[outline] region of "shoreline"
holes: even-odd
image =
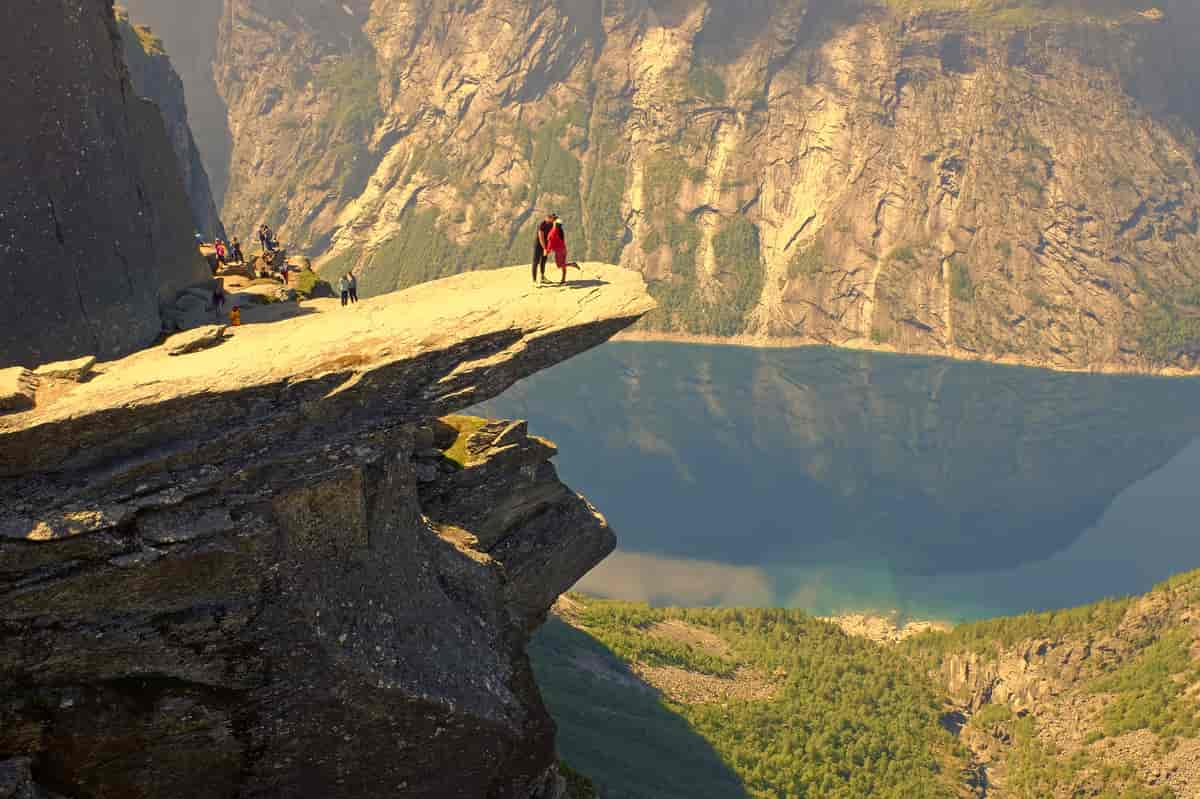
[[[860,351],[904,356],[941,358],[966,363],[978,363],[1035,369],[1072,374],[1117,375],[1165,378],[1200,378],[1200,367],[1190,370],[1172,366],[1146,369],[1116,364],[1108,364],[1086,367],[1078,367],[1039,362],[1014,356],[990,357],[964,350],[902,350],[890,345],[877,343],[866,339],[852,339],[845,342],[835,343],[802,337],[775,337],[744,335],[725,337],[707,335],[637,331],[626,330],[613,337],[610,341],[636,343],[675,343],[771,350],[826,347],[846,351]]]

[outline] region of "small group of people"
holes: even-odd
[[[220,239],[215,239],[214,246],[218,265],[223,265],[232,263],[241,265],[245,263],[244,255],[241,248],[239,239],[235,235],[228,245]]]
[[[357,303],[358,299],[357,292],[357,278],[353,273],[349,272],[341,277],[338,282],[338,287],[341,300],[341,305],[345,306],[349,303]]]
[[[576,262],[568,261],[564,227],[558,214],[550,212],[538,226],[533,258],[532,277],[535,285],[546,283],[545,271],[550,252],[554,253],[556,264],[561,271],[560,285],[567,282],[567,268],[582,269]]]

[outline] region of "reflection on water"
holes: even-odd
[[[623,550],[582,582],[580,589],[611,596],[681,604],[790,605],[824,613],[848,609],[886,609],[958,617],[1067,605],[1139,590],[1174,572],[1200,566],[1200,544],[1193,515],[1200,432],[1200,381],[1060,374],[1026,369],[822,349],[765,350],[650,343],[612,343],[524,382],[482,409],[490,415],[529,418],[535,431],[560,443],[559,471],[601,507],[617,531]]]

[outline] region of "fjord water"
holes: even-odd
[[[1069,606],[1146,589],[1171,574],[1200,566],[1197,477],[1200,473],[1200,381],[1127,376],[1101,376],[820,348],[761,349],[664,343],[614,342],[520,383],[481,410],[492,416],[533,419],[533,431],[560,444],[559,469],[566,483],[584,488],[617,532],[621,549],[580,583],[579,590],[603,596],[679,605],[791,606],[818,613],[893,612],[909,617],[961,619]]]

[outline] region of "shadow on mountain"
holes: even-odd
[[[604,799],[749,799],[741,781],[705,740],[684,719],[665,708],[655,690],[641,681],[610,649],[592,637],[552,616],[534,638],[529,651],[541,693],[558,727],[558,749],[564,761],[596,782]]]

